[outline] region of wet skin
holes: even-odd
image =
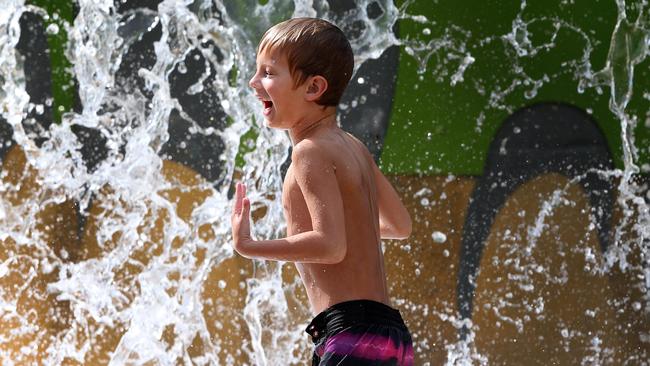
[[[235,250],[245,257],[294,262],[302,278],[313,312],[318,313],[330,306],[348,300],[367,299],[389,304],[380,238],[407,238],[411,231],[410,217],[393,188],[376,166],[366,147],[355,138],[339,128],[335,116],[335,107],[323,107],[316,102],[327,88],[327,81],[321,76],[311,76],[301,85],[295,87],[285,58],[262,54],[257,58],[258,70],[249,83],[262,102],[263,114],[269,127],[288,129],[293,143],[292,161],[285,178],[282,198],[287,227],[287,237],[273,240],[251,240],[249,219],[250,205],[244,184],[238,183],[232,217],[233,241]]]

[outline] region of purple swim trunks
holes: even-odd
[[[413,366],[413,355],[412,338],[398,310],[378,302],[367,300],[356,300],[340,303],[332,306],[316,316],[305,330],[310,334],[315,345],[312,362],[312,366],[348,365],[365,366],[376,365]]]

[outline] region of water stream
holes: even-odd
[[[48,27],[47,32],[68,32],[67,54],[77,86],[80,107],[64,114],[61,122],[38,129],[30,128],[28,120],[49,106],[32,100],[26,89],[25,60],[17,49],[21,34],[20,17],[27,13],[49,18],[45,11],[22,0],[3,0],[0,15],[0,111],[11,131],[11,138],[0,143],[15,148],[3,158],[0,210],[0,309],[0,364],[28,364],[179,364],[273,365],[302,364],[311,350],[302,329],[310,315],[304,299],[293,290],[301,285],[288,267],[272,263],[236,261],[229,242],[232,183],[240,179],[248,183],[254,216],[254,236],[267,238],[281,236],[285,231],[280,199],[282,163],[287,160],[290,143],[285,133],[263,127],[259,103],[247,84],[254,66],[256,45],[263,31],[288,16],[326,17],[351,33],[357,71],[368,59],[376,59],[391,46],[402,47],[421,64],[420,73],[440,72],[440,82],[456,85],[472,82],[463,75],[480,61],[466,45],[472,34],[460,27],[447,29],[442,37],[425,42],[415,39],[399,39],[392,30],[397,20],[406,19],[435,27],[426,17],[409,12],[409,1],[399,7],[387,0],[357,1],[344,12],[333,12],[326,0],[212,1],[165,0],[153,7],[128,7],[128,3],[109,0],[79,0],[77,17],[63,29]],[[604,69],[595,72],[590,63],[591,37],[568,22],[554,22],[547,42],[537,46],[530,41],[530,25],[546,19],[526,19],[527,2],[523,1],[510,33],[493,35],[476,43],[502,42],[509,45],[515,64],[553,46],[559,31],[575,32],[585,39],[582,56],[570,63],[578,91],[600,88],[611,95],[610,109],[621,123],[624,169],[596,172],[618,180],[617,202],[623,217],[614,230],[615,239],[598,271],[606,272],[615,266],[641,274],[645,296],[639,310],[650,314],[650,214],[646,187],[634,179],[640,171],[633,130],[639,120],[628,112],[628,103],[636,91],[633,79],[635,68],[650,55],[650,22],[646,0],[631,8],[622,0],[617,0],[618,16]],[[484,110],[507,108],[507,95],[525,88],[529,99],[554,76],[534,77],[523,67],[515,70],[510,85],[483,91],[489,98]],[[448,340],[447,364],[485,364],[487,359],[474,348],[472,334],[464,340]],[[533,248],[554,208],[567,204],[562,189],[543,205],[525,241]],[[444,317],[456,327],[472,326],[470,321],[431,310],[434,316]],[[83,154],[88,145],[97,148],[103,158],[92,160]],[[534,264],[520,265],[521,286],[526,286],[528,271]],[[448,61],[432,69],[427,67],[430,57],[441,57]],[[640,255],[641,261],[628,266],[630,253]],[[415,342],[423,348],[433,341],[416,337]],[[199,167],[181,163],[185,159],[202,161]],[[367,14],[371,5],[381,8],[379,15]],[[25,167],[11,173],[9,161]],[[476,129],[481,130],[484,117],[477,115]],[[93,131],[90,139],[78,131]],[[186,166],[205,172],[201,177]]]

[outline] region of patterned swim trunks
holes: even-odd
[[[316,316],[305,330],[311,336],[315,346],[312,362],[312,366],[352,365],[361,366],[380,365],[409,366],[413,365],[413,355],[412,338],[398,310],[378,302],[367,300],[356,300],[336,304]]]

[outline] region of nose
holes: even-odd
[[[259,80],[258,73],[255,73],[251,79],[249,81],[249,86],[254,89],[258,89],[260,84]]]

